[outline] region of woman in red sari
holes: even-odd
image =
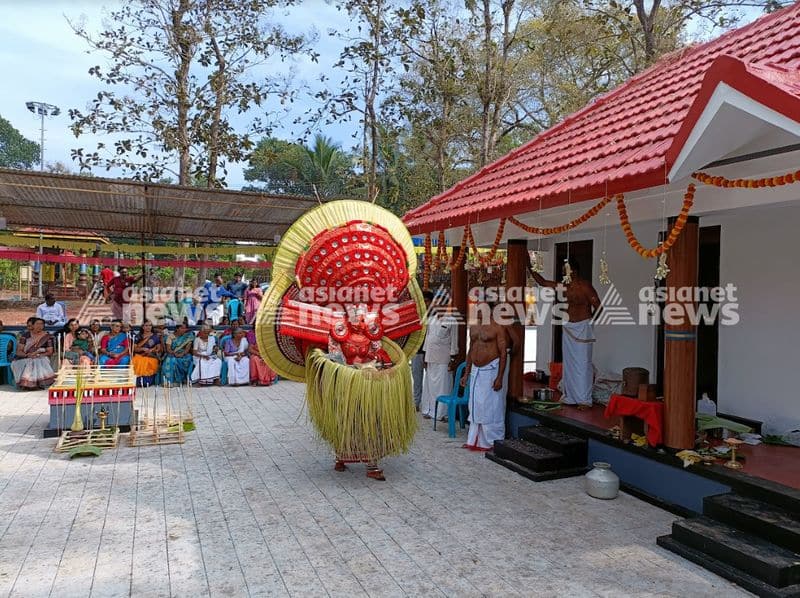
[[[254,330],[250,330],[247,334],[246,338],[248,343],[250,376],[250,381],[251,385],[259,385],[268,386],[273,384],[276,380],[277,376],[275,372],[269,368],[260,355]]]

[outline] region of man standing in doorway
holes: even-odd
[[[135,283],[143,278],[143,275],[135,276],[129,276],[127,267],[120,267],[118,276],[113,277],[107,287],[109,292],[113,316],[114,320],[119,320],[123,323],[131,324],[131,307],[130,302],[132,291],[132,287]]]
[[[464,386],[469,379],[469,417],[470,423],[467,442],[463,447],[472,450],[485,451],[492,448],[495,440],[505,439],[506,370],[509,335],[505,328],[495,321],[493,312],[495,305],[485,302],[479,309],[478,316],[479,323],[470,327],[470,345],[464,374],[460,382]]]
[[[453,381],[453,371],[456,367],[456,361],[458,354],[458,322],[450,313],[450,301],[448,293],[440,293],[432,300],[427,321],[426,337],[423,344],[424,358],[424,376],[421,403],[421,411],[425,419],[431,419],[436,412],[436,400],[439,396],[451,394]],[[447,414],[443,414],[439,419],[444,420]]]
[[[561,402],[567,405],[577,406],[581,411],[590,408],[592,404],[593,368],[592,363],[592,350],[595,340],[592,322],[602,305],[596,291],[589,281],[581,278],[578,263],[573,257],[568,259],[571,281],[567,284],[546,280],[538,273],[531,270],[534,279],[538,285],[556,289],[564,294],[567,306],[567,319],[562,322],[563,391]]]

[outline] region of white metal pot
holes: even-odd
[[[619,491],[619,477],[612,471],[609,463],[603,462],[593,462],[593,469],[585,475],[585,485],[587,494],[595,498],[607,500],[617,498]]]

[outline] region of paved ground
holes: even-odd
[[[448,440],[445,428],[433,433],[426,421],[409,455],[385,461],[388,482],[366,480],[362,466],[336,474],[328,449],[316,443],[301,411],[303,386],[284,381],[268,389],[200,389],[194,394],[198,428],[183,445],[109,450],[99,458],[70,461],[52,451],[55,441],[39,437],[47,419],[44,393],[19,393],[0,388],[0,596],[254,596],[277,595],[316,596],[482,596],[736,596],[745,594],[723,580],[656,547],[655,537],[668,531],[674,516],[624,494],[612,502],[594,500],[583,493],[580,478],[535,484],[459,447],[464,437]]]

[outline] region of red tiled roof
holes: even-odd
[[[797,120],[799,112],[796,106],[800,90],[800,7],[799,3],[763,17],[744,27],[727,33],[712,41],[674,53],[613,91],[602,96],[550,129],[405,215],[404,220],[413,234],[488,220],[538,209],[540,199],[544,208],[598,198],[607,193],[627,192],[661,184],[717,82],[723,81],[758,99],[771,100],[770,106]],[[791,106],[780,108],[791,97]]]

